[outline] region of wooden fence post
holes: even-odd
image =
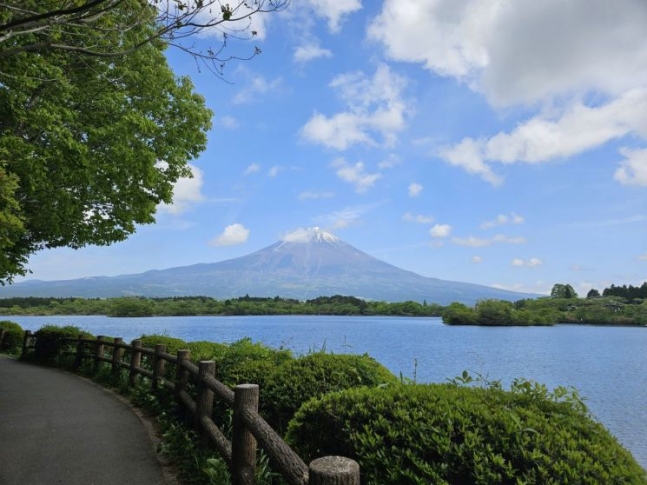
[[[77,338],[78,338],[78,342],[77,342],[75,359],[73,363],[73,369],[77,371],[80,367],[82,363],[83,355],[83,351],[84,343],[80,340],[84,337],[83,336],[79,334]]]
[[[249,430],[246,429],[242,420],[241,413],[243,410],[256,413],[258,412],[259,393],[259,386],[255,384],[242,384],[235,387],[232,442],[232,468],[231,472],[233,485],[253,485],[255,477],[256,455],[256,440]]]
[[[114,339],[113,351],[111,365],[111,374],[115,379],[119,374],[120,370],[120,366],[124,352],[124,348],[120,346],[123,344],[123,339],[118,337]]]
[[[97,336],[95,347],[95,354],[94,371],[95,375],[99,370],[102,362],[100,359],[104,356],[104,346],[103,342],[104,340],[104,336]]]
[[[26,359],[27,357],[27,352],[29,343],[33,335],[31,331],[27,330],[24,335],[23,342],[23,346],[21,355],[21,359]]]
[[[208,376],[215,377],[216,366],[214,361],[200,361],[197,382],[196,413],[194,420],[194,425],[200,436],[200,444],[203,449],[207,449],[209,445],[209,437],[202,424],[202,420],[205,416],[211,418],[213,409],[214,392],[204,384],[204,378]]]
[[[360,485],[360,469],[358,464],[354,461],[348,458],[337,456],[327,456],[312,461],[309,466],[309,485]]]
[[[177,351],[176,374],[175,390],[176,394],[176,399],[178,403],[181,403],[180,393],[186,390],[188,383],[189,374],[187,370],[182,366],[182,362],[190,359],[190,350],[183,349]]]
[[[129,378],[128,385],[131,386],[135,385],[137,375],[137,371],[136,369],[140,367],[141,361],[141,350],[142,344],[141,340],[137,339],[132,341],[131,346],[131,357]]]
[[[156,390],[159,386],[159,380],[164,377],[165,365],[165,360],[159,355],[166,352],[166,346],[163,344],[156,344],[155,348],[155,352],[153,358],[153,375],[151,385],[151,389]]]

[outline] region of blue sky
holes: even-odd
[[[42,251],[31,258],[29,279],[58,279],[133,273],[242,256],[269,245],[301,227],[319,226],[375,257],[426,276],[546,294],[556,282],[571,284],[580,293],[612,284],[642,284],[647,274],[647,4],[642,0],[384,0],[293,0],[289,10],[254,20],[262,55],[250,61],[228,64],[224,82],[207,71],[199,72],[192,57],[170,49],[168,59],[178,74],[189,75],[215,114],[207,151],[192,163],[195,178],[178,182],[174,205],[160,208],[156,225],[142,227],[127,241],[109,247]],[[213,44],[216,39],[205,36],[195,39],[197,47]],[[251,48],[250,44],[233,45],[234,50]]]

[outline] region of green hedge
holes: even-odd
[[[0,346],[0,351],[15,354],[19,353],[22,347],[24,335],[24,331],[20,325],[14,322],[4,320],[6,321],[0,321],[0,331],[5,329],[5,334]]]
[[[42,327],[34,333],[36,340],[33,359],[41,363],[52,364],[56,364],[63,355],[64,351],[72,351],[76,349],[76,345],[64,342],[63,338],[77,338],[80,336],[83,338],[93,338],[92,334],[82,330],[78,327],[74,326],[63,326],[47,325]]]
[[[397,382],[397,378],[386,368],[367,355],[337,355],[321,353],[314,353],[288,362],[274,369],[267,378],[265,386],[261,388],[261,412],[269,423],[281,434],[285,431],[290,420],[303,403],[314,397],[341,390],[363,386],[374,387],[384,384]]]
[[[363,485],[448,484],[508,485],[531,484],[647,484],[645,472],[632,457],[603,426],[591,418],[579,400],[561,401],[542,386],[522,382],[511,392],[495,388],[478,388],[458,387],[450,384],[400,385],[374,389],[351,389],[309,401],[298,412],[290,424],[287,439],[306,462],[319,456],[340,455],[355,459],[360,464]]]

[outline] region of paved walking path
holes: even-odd
[[[90,382],[59,370],[24,363],[0,356],[0,485],[102,485],[127,484],[150,485],[166,484],[162,468],[155,455],[153,445],[143,424],[130,408],[110,393]]]

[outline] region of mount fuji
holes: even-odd
[[[220,300],[242,296],[295,298],[301,300],[338,294],[366,299],[393,302],[411,300],[445,305],[455,301],[473,305],[478,299],[493,298],[513,301],[538,295],[520,293],[474,284],[442,280],[423,276],[401,269],[362,252],[330,233],[317,228],[298,229],[274,244],[245,256],[219,262],[148,271],[143,273],[110,277],[103,276],[59,281],[27,281],[0,288],[0,298],[36,296],[49,297],[83,297],[87,298],[129,296],[167,297],[172,296],[210,296]]]

